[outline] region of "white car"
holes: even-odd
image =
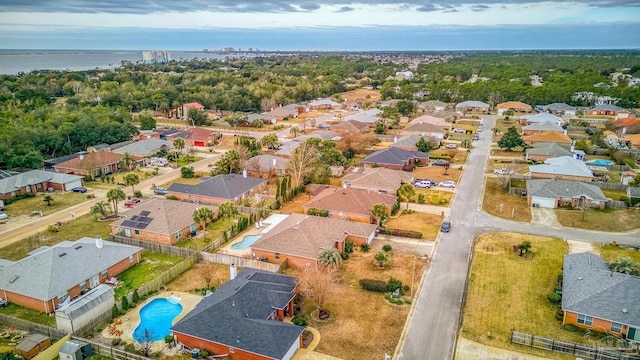
[[[511,175],[513,172],[513,170],[510,170],[505,168],[501,168],[499,169],[494,169],[494,174],[499,175]]]
[[[457,144],[451,143],[444,146],[446,147],[444,148],[449,149],[457,149]]]
[[[1,211],[0,212],[0,220],[6,220],[8,219],[8,215],[5,213]]]
[[[430,188],[432,185],[433,184],[429,181],[416,181],[414,185],[419,188]]]
[[[452,131],[455,133],[463,133],[464,135],[465,131],[466,130],[459,128],[454,128]]]
[[[437,185],[440,187],[449,188],[454,188],[456,187],[456,183],[453,181],[443,181],[445,182],[441,182]]]

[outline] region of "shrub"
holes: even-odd
[[[114,346],[118,346],[122,343],[122,339],[118,338],[114,338],[116,339],[113,339],[111,343],[113,347]]]
[[[119,316],[119,310],[117,306],[117,305],[114,304],[114,305],[112,309],[112,318],[115,318]]]
[[[425,198],[424,194],[419,194],[418,196],[417,203],[420,204],[424,204],[425,202]]]
[[[199,356],[205,358],[209,356],[209,355],[208,351],[207,351],[203,349],[201,351],[200,349]]]
[[[142,192],[140,190],[136,190],[134,193],[134,197],[141,198],[142,198]]]
[[[410,304],[413,302],[410,300],[405,300],[404,303],[406,304]]]
[[[386,294],[385,293],[384,298],[389,301],[390,299],[391,301],[391,296],[390,294]]]
[[[403,285],[403,289],[402,287],[404,293],[405,293],[410,291],[410,286],[408,285]]]
[[[387,283],[387,291],[392,292],[398,289],[402,289],[403,287],[403,285],[401,281],[393,277],[390,277]]]
[[[307,213],[308,215],[315,216],[328,217],[329,213],[328,210],[324,210],[315,208],[310,208]]]
[[[123,296],[122,299],[122,308],[125,312],[126,311],[129,309],[129,303],[127,297],[128,296]]]
[[[385,281],[370,279],[360,279],[359,282],[362,288],[369,291],[379,292],[383,293],[388,291],[387,283],[383,282]]]
[[[576,332],[580,331],[580,328],[572,324],[566,324],[565,326],[564,324],[564,329],[570,332]]]
[[[345,252],[350,253],[352,253],[354,249],[354,244],[351,240],[347,239],[345,243]]]
[[[137,353],[136,350],[135,345],[132,343],[127,343],[124,347],[124,351],[132,353]]]
[[[394,235],[398,236],[414,238],[420,239],[424,235],[420,232],[410,230],[394,229],[384,228],[386,229],[380,229],[380,234]]]
[[[133,302],[139,302],[140,298],[139,294],[138,294],[137,290],[133,292],[132,298]]]
[[[550,293],[547,297],[550,303],[551,302],[553,304],[559,304],[561,301],[561,296],[557,294],[554,292],[555,293]]]
[[[195,175],[194,171],[192,168],[188,167],[182,167],[181,170],[181,177],[184,178],[193,178]]]
[[[366,243],[364,243],[360,245],[360,250],[363,252],[368,252],[370,249],[370,245]]]
[[[177,196],[173,195],[168,195],[166,198],[169,200],[179,200]]]
[[[4,200],[4,204],[7,205],[8,205],[18,200],[26,198],[35,197],[35,194],[31,193],[20,193]]]
[[[382,250],[386,252],[390,252],[392,250],[392,246],[388,244],[385,244],[382,248]]]
[[[168,335],[164,337],[164,342],[168,344],[173,343],[174,339],[174,337],[172,335]]]
[[[307,322],[305,318],[304,317],[296,316],[295,316],[292,321],[293,324],[300,326],[306,326],[307,324]]]
[[[345,251],[340,254],[342,259],[344,260],[348,260],[350,256],[348,252]]]

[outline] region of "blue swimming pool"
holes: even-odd
[[[133,338],[137,341],[142,343],[147,341],[147,337],[144,330],[149,330],[148,334],[154,342],[161,340],[166,336],[171,334],[170,328],[174,319],[182,310],[182,306],[175,301],[170,301],[166,298],[156,298],[143,307],[139,312],[140,318],[140,323],[133,333]]]
[[[237,250],[243,250],[248,248],[256,241],[262,236],[260,235],[246,235],[243,239],[243,240],[239,242],[232,245],[231,248]]]
[[[593,160],[586,162],[591,165],[602,166],[607,166],[613,164],[613,161],[609,160],[599,159],[595,159],[597,160]]]

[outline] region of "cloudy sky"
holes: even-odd
[[[563,1],[509,0],[354,0],[76,0],[0,0],[0,48],[9,49],[48,48],[77,49],[132,49],[157,48],[179,50],[215,49],[227,46],[288,50],[414,50],[592,48],[640,48],[640,0],[585,0]]]

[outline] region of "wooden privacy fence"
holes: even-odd
[[[183,248],[146,241],[134,239],[127,237],[115,235],[110,235],[109,241],[117,242],[128,245],[137,246],[149,250],[162,253],[180,257],[187,258],[198,254],[198,251],[193,249]]]
[[[175,265],[152,280],[142,285],[138,290],[138,295],[147,294],[150,292],[159,290],[162,287],[186,271],[194,265],[197,261],[197,257],[195,254],[194,256],[187,258],[181,262]]]
[[[200,258],[206,261],[220,264],[229,265],[234,264],[239,267],[249,267],[264,271],[273,272],[275,273],[280,272],[285,265],[281,265],[245,258],[226,254],[212,253],[200,252]]]
[[[148,358],[119,349],[112,346],[109,346],[84,338],[72,336],[73,339],[82,341],[91,344],[94,354],[99,354],[110,358],[116,360],[148,360]]]
[[[626,209],[627,207],[626,203],[623,201],[608,200],[605,206],[605,207],[609,208],[620,209]]]
[[[511,337],[511,342],[517,344],[550,351],[574,355],[584,359],[605,360],[640,360],[638,353],[629,353],[613,348],[604,348],[571,342],[553,339],[535,335],[520,332],[512,330]]]
[[[598,182],[594,182],[595,185],[604,190],[621,190],[626,191],[629,186],[627,185],[622,184],[618,183],[610,183]]]
[[[0,321],[3,325],[13,327],[25,331],[32,333],[36,333],[47,336],[53,339],[57,340],[62,338],[68,334],[64,331],[41,324],[36,323],[26,320],[3,314],[0,314]]]

